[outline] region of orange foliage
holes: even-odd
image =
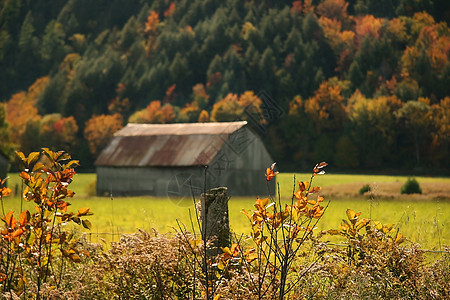
[[[46,76],[44,77],[38,78],[29,88],[27,93],[27,97],[31,100],[35,102],[41,93],[46,87],[50,80],[50,77]]]
[[[46,87],[50,79],[49,77],[43,77],[36,80],[29,88],[27,92],[19,92],[13,95],[6,105],[6,120],[10,126],[10,132],[11,140],[16,143],[19,143],[21,137],[24,132],[28,122],[35,122],[40,120],[41,116],[39,115],[35,104],[39,95]]]
[[[209,114],[206,110],[202,110],[199,116],[198,121],[200,123],[209,122]]]
[[[157,12],[153,11],[152,10],[147,18],[146,24],[145,22],[144,34],[149,35],[155,34],[157,30],[157,28],[160,22],[159,17]]]
[[[129,98],[125,98],[121,99],[117,95],[108,105],[108,111],[113,114],[115,113],[119,113],[121,114],[129,110],[130,106],[130,102]]]
[[[434,69],[439,70],[440,70],[448,63],[450,55],[450,36],[442,36],[437,39],[437,41],[428,49],[427,53],[430,58],[431,64]]]
[[[426,12],[418,12],[413,15],[413,19],[414,21],[412,25],[412,32],[414,33],[416,33],[420,32],[421,28],[424,26],[430,26],[436,23],[433,17]]]
[[[342,41],[346,46],[350,48],[350,47],[354,47],[354,43],[355,33],[352,31],[344,31],[340,33],[340,36]]]
[[[169,17],[173,15],[176,9],[176,6],[174,2],[171,2],[171,3],[168,8],[164,13],[164,17]]]
[[[438,145],[448,145],[450,138],[450,97],[448,96],[441,100],[439,104],[433,105],[433,119],[435,126],[437,130],[432,133],[433,137],[433,144]]]
[[[347,12],[348,4],[345,0],[326,0],[324,1],[318,5],[316,10],[319,15],[342,22],[347,22],[348,20],[348,16]]]
[[[156,49],[156,44],[157,30],[160,22],[159,15],[155,11],[151,11],[149,15],[145,24],[143,33],[146,38],[145,43],[145,48],[147,56],[155,49]]]
[[[161,109],[161,117],[162,123],[170,123],[174,121],[175,117],[175,113],[172,105],[168,104],[165,104]]]
[[[420,57],[420,51],[415,47],[413,47],[407,46],[402,56],[401,61],[402,66],[404,70],[403,71],[403,77],[408,77],[408,75],[407,74],[412,72],[416,64]]]
[[[292,13],[299,14],[302,10],[302,1],[293,1],[290,11]]]
[[[315,95],[307,100],[305,104],[305,112],[312,117],[316,124],[319,134],[322,128],[333,129],[337,130],[343,127],[346,117],[345,107],[343,102],[344,98],[341,94],[341,88],[337,85],[331,85],[327,82],[323,82],[315,93]]]
[[[258,110],[259,113],[261,113],[261,111],[260,107],[262,103],[261,99],[255,95],[253,91],[246,91],[240,96],[239,101],[240,105],[248,109],[251,107],[257,110]]]
[[[163,101],[165,102],[163,103],[169,103],[173,101],[176,97],[177,95],[175,89],[176,91],[176,84],[172,84],[172,85],[168,87],[165,94],[166,94]]]
[[[394,75],[391,79],[386,81],[385,84],[385,85],[388,90],[390,94],[394,94],[398,84],[397,80],[395,76]]]
[[[342,25],[341,22],[335,19],[331,19],[327,17],[320,17],[319,22],[322,27],[324,31],[324,35],[330,42],[330,46],[331,46],[333,50],[337,50],[342,42],[340,34],[341,29]]]
[[[379,18],[376,18],[372,15],[364,15],[366,16],[362,16],[355,18],[356,24],[355,31],[358,37],[359,37],[361,41],[364,37],[369,35],[372,38],[379,38],[380,34],[380,32],[383,22],[383,20]]]
[[[60,120],[53,124],[53,128],[58,138],[61,143],[69,145],[75,142],[77,131],[78,133],[78,127],[76,121],[73,116],[72,116],[65,118],[61,118]]]
[[[322,16],[319,20],[319,22],[323,28],[325,37],[328,39],[331,47],[336,53],[340,53],[346,49],[350,49],[354,48],[354,41],[355,33],[352,31],[341,31],[342,25],[341,21]]]
[[[436,25],[423,27],[420,33],[416,43],[416,48],[422,49],[426,49],[426,53],[429,58],[433,69],[438,72],[448,63],[450,55],[450,36],[446,35],[440,36],[437,30],[437,24]]]
[[[435,25],[433,26],[424,26],[420,32],[416,42],[416,46],[420,48],[424,48],[425,49],[431,46],[437,41],[439,37],[437,32],[436,31],[436,27]]]
[[[301,98],[300,96],[296,96],[289,104],[289,116],[293,116],[296,117],[301,116],[301,115],[304,110],[304,103]]]
[[[88,141],[90,150],[93,155],[97,156],[100,152],[106,145],[115,132],[122,128],[122,116],[119,114],[112,115],[104,115],[94,116],[89,120],[85,124],[84,136]]]
[[[206,92],[205,88],[203,84],[199,83],[199,84],[194,85],[194,87],[192,88],[194,96],[195,97],[205,97],[203,98],[209,99],[209,95]]]
[[[448,63],[450,58],[450,37],[447,33],[449,28],[444,23],[436,24],[431,16],[425,13],[414,14],[414,19],[415,21],[412,26],[414,30],[418,32],[418,36],[414,46],[407,46],[401,59],[404,74],[409,74],[413,73],[423,54],[426,53],[432,68],[434,72],[439,73],[443,70]]]
[[[266,180],[269,181],[279,173],[278,171],[274,171],[274,170],[276,163],[274,163],[269,167],[271,168],[267,168],[266,173]]]
[[[314,12],[315,8],[316,7],[312,5],[312,0],[304,0],[303,12],[305,15],[311,12]]]
[[[137,111],[129,117],[129,122],[134,123],[170,123],[174,121],[175,117],[173,106],[169,104],[162,106],[160,100],[156,100],[151,102],[145,109]]]
[[[64,118],[59,114],[48,114],[43,117],[40,121],[39,138],[46,143],[45,144],[53,147],[57,146],[63,150],[68,150],[76,141],[77,134],[79,129],[77,124],[73,116],[68,117]]]
[[[387,29],[387,32],[391,35],[393,40],[398,41],[404,41],[406,38],[406,29],[405,22],[397,18],[396,18],[389,21],[389,25]]]

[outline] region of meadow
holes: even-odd
[[[423,249],[439,250],[450,243],[450,178],[426,177],[416,177],[423,190],[423,195],[399,195],[400,186],[408,179],[404,176],[325,174],[314,178],[313,185],[321,186],[326,201],[330,200],[329,206],[324,216],[317,225],[319,231],[338,228],[347,208],[362,212],[362,216],[388,224],[393,224],[409,241],[420,244]],[[70,188],[77,194],[71,201],[72,205],[68,209],[76,212],[80,207],[89,207],[94,214],[90,219],[93,229],[87,230],[75,226],[73,230],[81,230],[87,233],[90,240],[94,242],[103,241],[107,244],[111,241],[118,241],[120,234],[135,232],[138,228],[148,231],[155,229],[160,232],[174,232],[178,229],[177,220],[186,225],[190,230],[191,218],[195,221],[193,199],[174,199],[145,196],[137,197],[101,197],[91,196],[95,174],[76,174]],[[229,202],[230,227],[235,234],[249,234],[250,228],[248,218],[239,212],[243,209],[252,210],[256,197],[232,197]],[[282,201],[289,202],[294,186],[294,180],[310,181],[310,174],[280,173],[277,177]],[[32,203],[22,202],[18,196],[11,196],[4,199],[3,207],[6,212],[10,210],[19,211],[23,208],[33,209]],[[21,186],[18,173],[11,173],[8,185],[14,190],[20,192]],[[373,193],[359,195],[359,188],[368,183],[372,187]],[[262,191],[261,197],[267,196],[268,191]],[[339,242],[336,237],[330,238],[334,242]]]

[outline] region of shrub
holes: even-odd
[[[85,191],[88,196],[96,196],[97,194],[96,188],[97,184],[97,180],[95,180],[93,181],[86,186]]]
[[[86,272],[90,275],[84,277],[79,289],[72,292],[79,295],[79,299],[199,299],[201,290],[199,282],[199,275],[192,263],[192,258],[185,241],[179,234],[172,237],[155,231],[151,234],[140,230],[133,234],[123,234],[118,243],[111,243],[110,251],[101,253],[92,257],[93,263],[88,265]]]
[[[72,160],[70,155],[64,151],[54,152],[47,148],[43,148],[40,152],[31,152],[27,158],[21,151],[17,153],[23,167],[20,176],[25,187],[22,200],[35,203],[35,210],[31,212],[27,210],[22,211],[16,219],[12,210],[5,214],[3,200],[12,190],[5,187],[5,180],[0,180],[0,197],[2,217],[0,247],[0,290],[5,294],[30,296],[34,299],[47,298],[49,289],[60,288],[66,284],[66,273],[76,268],[75,263],[81,263],[85,257],[89,256],[89,252],[82,248],[72,232],[68,231],[65,225],[70,222],[90,228],[92,224],[84,218],[92,214],[87,207],[80,208],[77,213],[68,212],[67,208],[70,204],[66,200],[73,197],[74,193],[68,189],[79,161]]]
[[[428,298],[427,293],[429,289],[424,286],[420,289],[421,285],[432,286],[431,284],[423,282],[425,273],[430,271],[426,268],[424,252],[419,249],[419,244],[408,247],[400,245],[406,240],[391,223],[385,225],[367,218],[360,218],[361,213],[356,213],[348,208],[347,213],[348,220],[344,220],[337,230],[329,230],[328,234],[344,236],[346,247],[342,249],[324,249],[329,253],[326,260],[322,261],[321,267],[322,277],[333,278],[326,290],[326,294],[332,299],[354,298],[372,299],[376,298],[387,299],[421,299]],[[433,287],[433,294],[437,287]]]
[[[251,225],[250,246],[238,241],[229,248],[225,246],[222,262],[225,270],[228,266],[231,271],[240,274],[246,274],[248,280],[241,283],[241,287],[246,286],[253,290],[252,296],[258,299],[270,299],[303,298],[302,294],[298,294],[295,290],[302,279],[313,268],[315,261],[321,258],[320,254],[310,261],[306,258],[298,259],[308,252],[306,242],[314,242],[313,231],[329,205],[321,206],[324,199],[320,194],[321,187],[312,187],[313,178],[317,175],[326,173],[323,169],[328,163],[323,162],[314,167],[310,181],[298,181],[298,191],[292,194],[290,204],[282,203],[279,194],[278,199],[271,197],[263,199],[257,198],[255,205],[256,210],[249,212],[242,210],[243,214],[247,216]],[[276,175],[274,164],[266,171],[267,182]],[[218,295],[223,295],[221,291]]]
[[[359,194],[363,195],[364,194],[367,192],[370,192],[371,190],[371,188],[369,184],[365,184],[367,185],[363,185],[359,191]]]
[[[408,179],[405,183],[401,188],[400,193],[403,194],[421,194],[422,192],[422,191],[419,184],[415,178],[408,178]]]

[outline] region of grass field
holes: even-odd
[[[400,196],[399,187],[406,181],[407,177],[391,176],[357,175],[342,175],[326,174],[315,178],[314,185],[322,186],[326,200],[331,200],[328,210],[318,225],[318,229],[325,230],[338,227],[345,214],[347,208],[363,212],[362,216],[386,223],[394,223],[409,240],[421,244],[424,249],[440,249],[444,245],[450,245],[450,178],[416,177],[422,187],[424,194],[420,196]],[[107,241],[117,241],[119,233],[131,233],[140,228],[148,231],[154,228],[161,232],[174,232],[173,228],[177,228],[177,219],[186,225],[190,224],[189,210],[195,220],[192,198],[177,201],[167,198],[141,197],[124,197],[116,198],[88,196],[87,188],[95,179],[95,174],[77,174],[71,186],[76,195],[69,210],[75,211],[84,206],[90,207],[94,214],[90,217],[93,227],[91,231],[85,230],[93,241],[103,238]],[[230,225],[233,231],[237,233],[249,234],[249,223],[247,218],[239,212],[243,209],[252,210],[255,199],[251,197],[243,198],[237,197],[230,199],[229,205]],[[280,193],[283,200],[287,202],[292,192],[294,173],[277,175],[280,188]],[[19,211],[21,202],[19,197],[9,197],[4,200],[4,208],[6,212],[10,210]],[[365,184],[370,184],[374,191],[374,197],[362,196],[358,194],[359,188]],[[20,182],[17,174],[10,174],[9,185],[12,189],[17,185],[20,192]],[[295,174],[295,178],[302,180],[309,180],[311,174]],[[32,203],[22,203],[23,208],[33,209]]]

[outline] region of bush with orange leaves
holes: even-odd
[[[87,207],[79,209],[77,213],[67,212],[67,208],[70,204],[66,199],[73,197],[74,193],[68,189],[75,173],[74,168],[78,165],[78,161],[72,160],[69,154],[63,151],[54,152],[47,148],[43,148],[40,152],[31,152],[27,158],[22,152],[16,153],[23,166],[23,171],[19,174],[25,187],[21,199],[36,203],[34,214],[27,210],[22,211],[17,220],[14,216],[14,212],[10,211],[5,214],[4,205],[4,197],[8,196],[12,189],[5,187],[6,179],[0,181],[0,197],[3,217],[2,219],[0,247],[0,295],[12,297],[19,296],[25,299],[30,296],[34,299],[48,298],[43,292],[44,286],[54,289],[65,284],[64,276],[67,269],[71,267],[71,263],[81,262],[82,258],[89,255],[88,251],[80,249],[77,239],[73,238],[73,234],[64,228],[65,223],[72,222],[90,229],[91,223],[85,217],[92,214]]]
[[[292,194],[290,203],[282,203],[280,195],[277,200],[272,196],[263,199],[257,198],[254,206],[257,209],[251,212],[242,209],[243,214],[247,216],[251,223],[251,235],[248,239],[250,245],[244,249],[241,237],[229,248],[223,248],[224,253],[222,257],[222,269],[227,270],[233,265],[244,270],[251,285],[250,291],[259,299],[283,299],[287,296],[292,296],[294,289],[301,279],[315,263],[314,260],[308,267],[303,268],[298,265],[299,253],[304,250],[305,242],[314,239],[313,232],[318,222],[323,215],[327,206],[320,206],[324,199],[319,193],[321,188],[311,186],[313,179],[316,175],[326,173],[323,169],[327,164],[323,162],[314,167],[310,181],[298,181],[298,190]],[[275,164],[266,170],[266,180],[269,181],[276,176]],[[320,255],[313,259],[318,259]]]

